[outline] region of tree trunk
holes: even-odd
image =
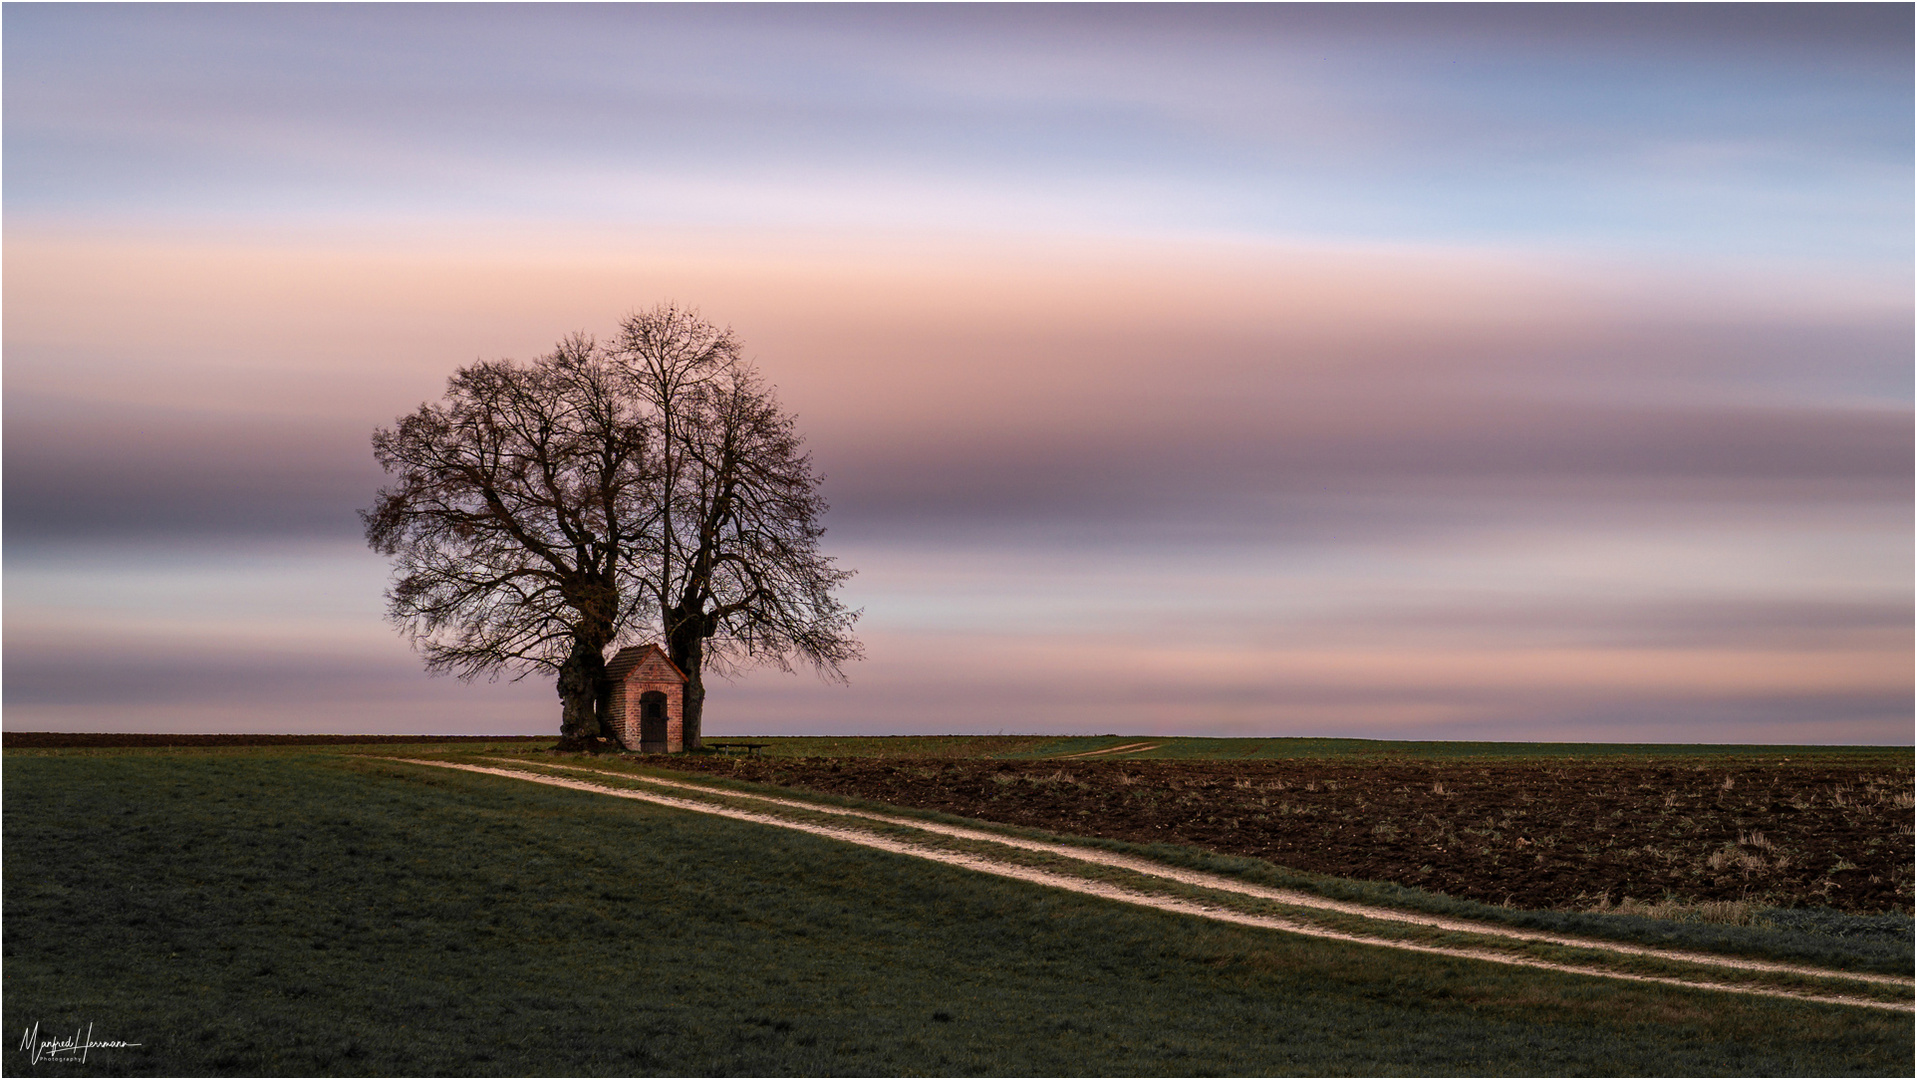
[[[689,680],[685,688],[683,704],[684,727],[684,746],[688,749],[699,749],[703,747],[702,734],[702,715],[705,692],[701,677],[695,673],[689,673]]]
[[[689,677],[684,689],[682,705],[684,747],[689,750],[702,748],[702,715],[705,692],[702,679],[703,645],[705,637],[703,631],[706,619],[696,617],[679,620],[669,642],[670,659]]]
[[[581,749],[589,747],[602,733],[598,707],[605,678],[605,663],[602,644],[596,646],[586,638],[576,637],[572,651],[558,673],[557,691],[562,703],[561,749]]]

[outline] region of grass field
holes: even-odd
[[[94,1037],[143,1044],[93,1054],[86,1074],[487,1073],[972,1074],[1547,1073],[1904,1075],[1914,1050],[1910,1015],[1629,984],[1353,946],[1157,913],[743,823],[491,778],[398,766],[346,749],[8,751],[5,759],[5,1020],[9,1034],[93,1026]],[[49,1072],[8,1043],[7,1075]]]

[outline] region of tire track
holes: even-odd
[[[748,800],[829,815],[854,817],[964,839],[989,842],[1125,870],[1211,890],[1264,899],[1292,906],[1473,934],[1739,970],[1839,979],[1893,986],[1913,987],[1911,977],[1842,971],[1809,966],[1571,936],[1332,899],[1310,893],[1254,884],[1223,876],[1171,866],[1136,857],[947,824],[716,788],[689,782],[603,770],[540,763],[546,767],[646,783],[708,795]],[[520,765],[525,762],[494,758]]]
[[[1100,755],[1140,753],[1155,749],[1161,744],[1152,744],[1145,742],[1127,744],[1079,753],[1063,755],[1055,760],[1066,760],[1090,757]]]
[[[482,774],[622,798],[805,833],[878,850],[1148,908],[1229,923],[1277,930],[1319,939],[1586,976],[1765,997],[1911,1012],[1913,1004],[1638,974],[1512,956],[1487,950],[1429,945],[1330,930],[1274,916],[1245,913],[1190,900],[1142,892],[1113,884],[901,841],[857,829],[823,825],[681,797],[511,769],[443,761],[385,757],[389,761]],[[660,783],[733,798],[736,793],[673,782]],[[794,801],[747,796],[815,812],[822,808]],[[625,774],[602,774],[642,782],[654,781]],[[980,833],[994,843],[1014,839]],[[839,816],[868,816],[844,810]],[[913,828],[932,823],[904,822]],[[1850,973],[1828,973],[1847,979]]]

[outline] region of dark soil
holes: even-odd
[[[1395,882],[1475,900],[1534,908],[1588,908],[1604,902],[1750,900],[1783,907],[1816,905],[1863,913],[1913,910],[1912,774],[1906,770],[1838,765],[1544,762],[1463,764],[1139,760],[1095,763],[857,759],[738,759],[674,757],[670,768],[705,772],[1072,834],[1187,845],[1342,877]]]
[[[550,744],[552,736],[356,735],[215,734],[7,732],[0,736],[0,745],[13,749],[196,747],[331,745],[412,743],[507,742],[517,741]]]

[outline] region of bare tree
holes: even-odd
[[[396,560],[395,582],[387,594],[389,616],[424,654],[429,672],[469,678],[506,672],[517,678],[536,670],[556,671],[563,743],[576,746],[599,735],[598,705],[606,647],[642,613],[647,594],[631,587],[627,556],[656,524],[656,475],[648,466],[648,419],[627,394],[625,381],[591,339],[577,334],[528,366],[501,361],[475,363],[452,376],[444,402],[426,405],[373,436],[374,456],[397,482],[381,490],[373,507],[361,513],[370,546]]]
[[[774,392],[742,358],[735,338],[688,310],[668,305],[628,316],[611,347],[576,334],[530,365],[485,361],[457,371],[442,403],[426,405],[373,436],[374,455],[396,480],[362,516],[370,546],[397,561],[387,612],[424,654],[429,672],[466,678],[553,670],[562,704],[562,745],[582,746],[602,734],[607,646],[656,634],[689,679],[684,698],[685,745],[699,747],[707,668],[726,673],[759,662],[790,670],[795,659],[842,680],[844,663],[862,654],[851,630],[858,616],[832,594],[851,575],[820,552],[821,481]]]
[[[794,658],[808,663],[826,678],[843,679],[843,664],[863,654],[851,631],[860,613],[846,609],[832,593],[851,575],[818,550],[826,504],[819,493],[821,481],[774,392],[742,358],[735,337],[683,308],[667,305],[628,316],[613,348],[614,358],[649,407],[659,479],[654,527],[635,556],[657,608],[669,656],[687,675],[683,727],[687,747],[700,746],[707,666],[723,673],[759,662],[790,670]]]
[[[835,599],[834,590],[851,575],[818,550],[825,504],[818,492],[819,480],[788,416],[752,369],[741,367],[691,395],[690,422],[677,427],[681,482],[671,498],[683,526],[674,534],[673,577],[666,579],[662,617],[670,656],[689,676],[684,705],[688,745],[698,745],[704,697],[703,671],[709,666],[723,673],[754,663],[768,663],[789,671],[794,658],[808,663],[828,678],[843,679],[843,664],[863,654],[851,632],[858,616]]]

